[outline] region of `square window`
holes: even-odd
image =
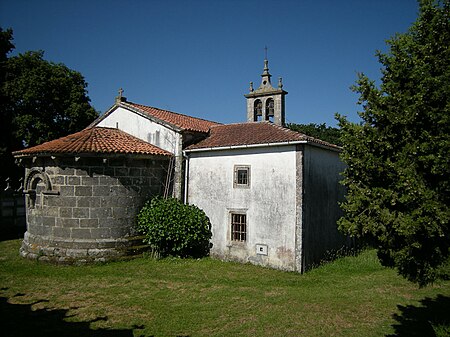
[[[246,241],[247,228],[246,227],[246,214],[231,213],[231,240],[234,241],[242,242]]]
[[[248,170],[246,169],[238,169],[237,172],[237,184],[240,185],[248,185]]]
[[[235,166],[234,169],[234,187],[249,187],[250,185],[250,166]]]

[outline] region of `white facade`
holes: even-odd
[[[100,127],[104,127],[117,128],[121,130],[170,152],[176,154],[181,151],[180,144],[180,140],[181,134],[149,119],[149,118],[138,113],[122,107],[118,107],[112,111],[96,125]]]
[[[226,259],[250,262],[286,270],[298,270],[296,263],[296,216],[297,212],[296,199],[296,184],[298,164],[295,145],[214,151],[189,152],[188,202],[195,205],[204,210],[210,219],[212,226],[212,246],[211,255]],[[242,242],[233,241],[231,234],[231,213],[246,214],[247,228],[247,236],[246,241]],[[236,187],[234,183],[235,166],[249,167],[250,175],[250,182],[248,187]]]
[[[346,238],[338,231],[336,222],[342,214],[337,201],[343,200],[344,190],[340,184],[340,173],[344,168],[337,151],[309,144],[281,145],[261,145],[257,147],[238,147],[226,149],[205,149],[188,151],[188,202],[204,210],[212,224],[212,244],[211,255],[226,260],[235,260],[262,265],[284,270],[303,272],[320,262],[329,251],[337,250],[349,244]],[[232,233],[232,216],[234,214],[246,214],[246,240],[236,240]],[[235,167],[249,167],[250,182],[248,187],[236,187],[235,182]]]

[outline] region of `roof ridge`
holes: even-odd
[[[224,125],[222,123],[205,119],[204,118],[196,117],[181,113],[165,109],[163,109],[151,106],[133,102],[127,101],[125,102],[121,102],[121,104],[128,104],[134,106],[140,106],[157,110],[167,112],[181,116],[189,118],[191,118],[204,121],[207,122],[215,123],[220,125]]]
[[[270,121],[252,121],[250,122],[240,122],[223,124],[215,125],[211,126],[211,128],[215,127],[228,126],[247,125],[269,125],[288,132],[302,133],[294,131],[284,126],[278,125]]]
[[[254,125],[261,124],[274,125],[272,122],[268,121],[259,121],[261,122],[255,121],[250,121],[252,122],[245,121],[247,122],[239,122],[223,124],[219,123],[216,125],[211,126],[211,128],[216,127],[230,126],[243,125]]]

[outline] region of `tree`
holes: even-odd
[[[378,248],[378,255],[383,265],[396,267],[400,275],[424,287],[440,277],[440,269],[448,263],[450,242],[449,224],[450,214],[449,208],[450,144],[450,1],[422,0],[420,4],[419,16],[406,34],[399,34],[386,42],[390,48],[387,54],[376,52],[382,67],[382,82],[379,88],[362,73],[353,89],[360,94],[359,103],[363,105],[364,111],[359,113],[362,121],[359,125],[348,122],[345,117],[337,115],[341,129],[343,146],[342,158],[347,165],[343,182],[348,189],[346,200],[342,205],[346,215],[338,221],[340,229],[353,236],[367,238]]]
[[[318,124],[313,123],[307,124],[300,124],[290,123],[286,125],[291,130],[302,133],[315,138],[337,145],[341,145],[340,140],[340,130],[337,128],[326,126],[326,123]]]
[[[0,167],[0,178],[2,182],[7,177],[6,172],[12,172],[14,168],[14,164],[10,153],[11,145],[9,141],[11,130],[11,120],[6,116],[4,107],[8,103],[8,99],[3,89],[6,77],[8,54],[10,52],[15,48],[12,42],[13,36],[12,30],[8,28],[5,32],[0,26],[0,99],[2,103],[0,105],[2,122],[0,124],[0,159],[2,163]],[[5,160],[7,158],[10,160]]]
[[[13,175],[18,170],[14,167],[11,151],[19,150],[25,147],[32,146],[78,131],[87,126],[99,115],[90,104],[90,100],[87,94],[87,84],[80,73],[70,69],[63,64],[57,64],[44,60],[42,51],[31,51],[8,58],[7,55],[14,47],[11,42],[12,38],[12,32],[9,28],[6,32],[1,31],[1,54],[2,70],[1,95],[4,100],[1,106],[2,126],[0,138],[1,157],[2,163],[8,163],[1,170],[2,178]]]
[[[4,64],[7,59],[7,54],[13,50],[15,46],[12,42],[13,36],[13,34],[12,29],[7,29],[5,32],[0,26],[0,59],[1,65],[4,66]],[[4,78],[4,69],[2,66],[2,75],[1,79],[3,80]]]

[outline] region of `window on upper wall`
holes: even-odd
[[[246,214],[236,213],[231,213],[231,241],[235,241],[242,242],[246,241],[247,233],[247,227]]]
[[[234,187],[237,188],[243,188],[250,187],[250,166],[236,165],[234,168]]]

